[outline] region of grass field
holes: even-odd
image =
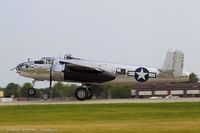
[[[19,132],[28,133],[32,132],[37,133],[49,132],[70,133],[133,133],[200,133],[200,103],[156,103],[152,104],[108,104],[86,105],[33,105],[11,106],[0,106],[0,132],[4,133],[11,132]]]

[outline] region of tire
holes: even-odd
[[[28,96],[34,97],[36,94],[36,89],[32,88],[31,87],[28,91]]]
[[[80,87],[81,88],[77,88],[75,92],[75,96],[79,101],[83,101],[87,99],[89,93],[88,92],[86,88]]]

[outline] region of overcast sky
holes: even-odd
[[[10,69],[14,67],[18,64],[27,60],[27,58],[38,59],[44,56],[54,56],[58,57],[67,53],[71,53],[79,57],[88,59],[105,61],[138,65],[142,65],[156,67],[161,67],[164,61],[165,55],[168,49],[175,49],[182,50],[185,54],[185,70],[191,72],[195,72],[200,75],[200,0],[0,0],[0,61],[1,65],[0,70],[0,86],[4,87],[10,82],[21,84],[32,81],[29,79],[21,77],[14,72],[10,72]]]

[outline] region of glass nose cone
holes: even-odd
[[[22,62],[21,64],[17,65],[16,70],[18,73],[20,72],[24,65]]]

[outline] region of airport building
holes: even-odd
[[[175,83],[173,84],[144,84],[146,85],[139,84],[135,86],[131,93],[133,98],[141,98],[158,97],[176,96],[181,97],[200,97],[200,83]]]

